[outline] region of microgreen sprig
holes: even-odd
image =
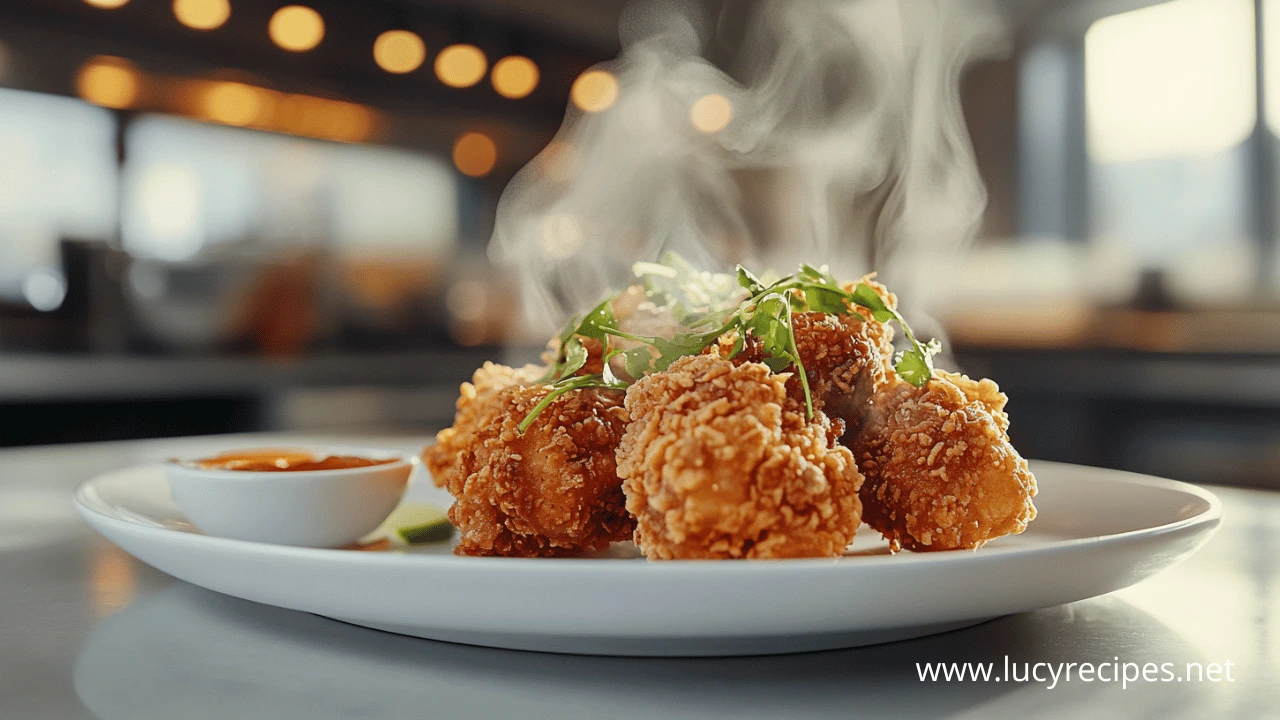
[[[574,390],[592,387],[607,387],[617,389],[624,389],[628,386],[620,381],[608,382],[601,373],[591,375],[571,376],[550,384],[551,390],[526,416],[517,427],[520,433],[525,432],[539,414],[555,400],[566,393]]]
[[[776,373],[793,366],[800,377],[808,417],[813,417],[812,393],[795,338],[793,313],[811,311],[859,318],[853,306],[866,308],[876,322],[898,322],[911,347],[894,355],[895,372],[905,381],[923,388],[933,376],[933,356],[941,350],[937,339],[921,344],[900,314],[866,282],[857,285],[847,292],[827,270],[802,263],[798,272],[767,283],[739,264],[733,276],[698,271],[677,255],[669,255],[660,263],[637,263],[634,270],[642,282],[649,302],[671,314],[686,330],[667,338],[634,334],[621,329],[611,306],[617,295],[606,298],[584,316],[571,320],[560,334],[558,355],[540,382],[552,388],[518,426],[523,433],[541,411],[566,392],[591,387],[622,389],[646,374],[665,370],[680,357],[699,354],[727,333],[736,333],[729,359],[741,352],[748,334],[760,340],[765,364]],[[584,339],[597,340],[604,349],[602,374],[577,375],[589,359]],[[618,378],[611,368],[611,360],[621,355],[629,379]],[[629,349],[610,348],[610,336],[641,344]]]

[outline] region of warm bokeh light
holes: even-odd
[[[495,90],[499,95],[511,99],[517,99],[529,96],[537,86],[540,78],[538,66],[529,58],[521,56],[509,56],[501,59],[494,64],[491,75],[491,81]]]
[[[231,11],[229,0],[173,0],[173,11],[176,18],[184,25],[193,29],[202,30],[211,30],[222,26],[229,18]]]
[[[599,112],[607,109],[613,105],[618,95],[618,84],[616,79],[609,71],[599,70],[590,70],[579,76],[573,84],[571,91],[571,99],[576,106],[585,112]]]
[[[136,592],[136,583],[133,560],[119,548],[104,541],[94,543],[91,567],[89,589],[91,604],[95,617],[102,618],[112,614],[128,605],[133,599]]]
[[[360,142],[372,136],[376,127],[376,118],[374,112],[364,106],[353,103],[304,95],[280,94],[276,103],[271,120],[264,128],[291,134],[344,142]]]
[[[412,72],[421,66],[426,57],[426,46],[421,37],[414,33],[406,30],[391,30],[381,33],[374,42],[373,51],[374,58],[379,67],[390,73],[401,74]]]
[[[377,131],[378,119],[374,110],[356,103],[307,95],[284,93],[264,87],[233,81],[179,81],[184,99],[176,110],[205,121],[234,126],[252,128],[300,136],[343,142],[360,142],[370,139]]]
[[[82,67],[77,78],[77,92],[81,98],[97,105],[117,109],[127,108],[137,100],[140,90],[140,77],[129,62],[120,58],[108,56],[99,56],[92,59]]]
[[[1254,2],[1250,0],[1175,0],[1107,17],[1095,22],[1085,34],[1085,81],[1089,155],[1096,163],[1122,162],[1217,153],[1239,144],[1251,133],[1256,117]]]
[[[372,133],[374,121],[372,111],[356,103],[326,100],[321,114],[322,124],[318,136],[326,139],[347,142],[356,142],[367,139]]]
[[[201,96],[201,111],[206,118],[215,122],[239,126],[247,126],[270,114],[270,106],[273,102],[272,94],[268,91],[241,83],[233,82],[221,82],[210,85]]]
[[[323,130],[321,119],[323,113],[324,101],[310,96],[287,94],[282,97],[277,105],[277,110],[273,118],[274,124],[280,131],[295,135],[314,136]]]
[[[497,156],[497,149],[494,141],[484,134],[476,132],[472,132],[462,135],[455,143],[453,149],[453,157],[454,163],[458,170],[464,174],[473,177],[480,177],[489,173],[496,164]]]
[[[696,129],[704,133],[715,133],[726,128],[732,118],[733,113],[730,101],[722,95],[716,94],[709,94],[698,99],[692,106],[690,112],[690,121]]]
[[[325,32],[324,20],[319,13],[310,7],[299,5],[290,5],[281,8],[274,13],[268,24],[268,33],[273,42],[283,49],[294,52],[303,52],[315,48],[323,39]]]
[[[483,78],[487,70],[487,59],[484,53],[475,45],[457,44],[445,48],[437,57],[434,64],[435,72],[440,81],[451,87],[460,88],[471,87]]]
[[[129,0],[84,0],[85,3],[91,6],[104,9],[115,9],[121,7],[129,2]]]

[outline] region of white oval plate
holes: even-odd
[[[442,545],[403,553],[298,548],[211,537],[193,529],[170,499],[162,467],[143,466],[106,474],[84,483],[74,496],[78,510],[93,527],[135,557],[175,577],[228,595],[398,633],[454,642],[516,649],[594,654],[664,656],[762,654],[830,649],[903,639],[961,627],[1004,615],[1072,602],[1129,586],[1183,559],[1206,542],[1222,519],[1221,505],[1213,494],[1192,485],[1114,471],[1038,461],[1031,466],[1039,482],[1038,517],[1024,534],[995,541],[978,551],[889,555],[878,535],[864,526],[848,557],[826,560],[648,562],[640,558],[524,559],[455,557]],[[419,477],[408,497],[447,504],[449,497]]]

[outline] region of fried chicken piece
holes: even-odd
[[[875,394],[871,413],[852,445],[860,469],[866,479],[860,493],[864,509],[863,520],[887,538],[895,551],[902,547],[915,551],[976,549],[995,537],[1022,532],[1037,513],[1031,499],[1037,491],[1034,477],[1007,437],[1006,397],[991,380],[974,381],[963,375],[939,371],[923,390],[902,381]]]
[[[627,513],[614,454],[627,423],[622,391],[591,388],[565,393],[545,408],[523,434],[517,430],[521,421],[551,391],[549,387],[531,385],[543,369],[531,367],[517,371],[488,363],[463,387],[454,426],[437,434],[438,443],[424,450],[424,460],[437,484],[447,489],[456,499],[448,514],[460,534],[456,554],[525,557],[561,556],[606,548],[611,542],[629,539],[635,523]]]
[[[875,321],[869,309],[855,305],[852,309],[869,322],[866,328],[868,339],[877,347],[886,377],[894,377],[893,362],[894,351],[893,342],[894,333],[890,324]],[[853,293],[859,283],[864,283],[871,287],[889,308],[897,310],[898,305],[897,296],[884,285],[874,280],[876,273],[866,274],[856,282],[842,284],[842,288],[847,292]]]
[[[774,374],[761,363],[735,364],[713,355],[684,356],[667,370],[644,377],[626,391],[626,408],[631,420],[618,450],[618,470],[627,498],[627,508],[638,520],[634,541],[648,559],[830,557],[842,554],[860,522],[859,488],[862,480],[849,450],[837,443],[831,423],[820,411],[806,421],[804,406],[786,396],[787,374]]]
[[[424,451],[423,460],[432,477],[433,482],[439,487],[445,487],[453,475],[464,472],[463,459],[460,452],[475,443],[477,433],[495,422],[495,417],[506,411],[502,403],[494,403],[493,398],[503,390],[512,387],[532,385],[545,370],[533,365],[514,368],[487,361],[473,373],[472,381],[461,383],[454,424],[436,434],[437,443]]]
[[[857,305],[851,305],[852,315],[835,315],[816,312],[792,313],[792,324],[798,352],[808,380],[815,410],[822,410],[831,420],[838,436],[849,440],[858,433],[872,395],[897,379],[892,365],[893,349],[893,329],[887,324],[875,320],[870,310]],[[764,358],[763,344],[758,338],[748,337],[733,362],[761,362]],[[860,278],[877,292],[889,307],[897,308],[897,297],[874,279],[874,273]],[[788,396],[803,405],[804,394],[798,373],[793,369],[786,386]],[[726,357],[731,353],[737,338],[731,334],[724,337],[708,351]],[[847,283],[843,288],[851,293],[858,283]]]
[[[874,392],[888,384],[892,371],[888,357],[892,355],[891,329],[874,319],[814,312],[792,314],[792,324],[797,346],[809,383],[814,409],[823,411],[831,420],[839,438],[849,429],[856,432]],[[732,360],[736,363],[758,363],[765,358],[762,341],[753,336],[745,338],[742,349]],[[793,366],[786,387],[788,397],[803,406],[804,394],[797,370]],[[728,357],[736,341],[736,335],[723,337],[710,351]]]

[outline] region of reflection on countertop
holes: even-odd
[[[1108,598],[999,619],[977,627],[913,641],[853,650],[772,657],[681,659],[604,658],[505,651],[406,638],[235,599],[182,583],[146,598],[100,624],[83,644],[75,665],[74,684],[78,698],[101,720],[250,717],[302,718],[413,717],[425,712],[444,717],[513,717],[724,718],[937,716],[981,711],[993,716],[1034,715],[1047,698],[1044,687],[990,683],[921,683],[915,675],[915,662],[1000,662],[1005,654],[1020,662],[1069,662],[1088,658],[1195,658],[1195,647],[1146,612],[1119,599]],[[1053,690],[1053,704],[1071,704],[1076,711],[1120,707],[1165,717],[1195,707],[1208,713],[1223,709],[1222,698],[1192,686],[1127,688],[1065,684]]]

